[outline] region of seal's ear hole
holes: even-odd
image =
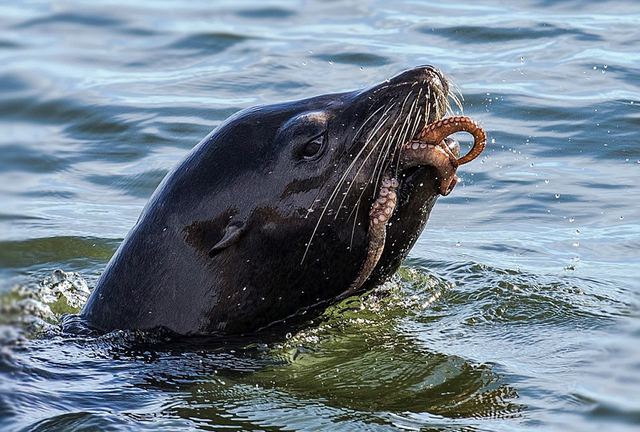
[[[210,258],[212,258],[231,245],[237,242],[239,238],[244,231],[245,224],[241,222],[239,222],[227,226],[224,233],[222,238],[211,248],[208,254]]]
[[[219,254],[224,249],[215,249],[215,248],[210,251],[209,250],[208,256],[211,258],[213,258]]]
[[[302,148],[301,154],[304,160],[315,160],[319,158],[322,154],[325,147],[325,133],[314,138],[306,143]]]

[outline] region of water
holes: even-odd
[[[4,2],[0,7],[0,425],[2,431],[69,430],[295,430],[632,431],[640,425],[640,155],[637,134],[640,129],[640,6],[635,2],[530,2],[520,5],[491,1],[452,4],[420,1],[176,2],[69,2]],[[409,67],[431,63],[448,73],[463,91],[465,113],[484,124],[491,142],[483,158],[459,170],[465,182],[437,203],[426,230],[395,280],[374,292],[333,307],[321,317],[285,336],[248,340],[166,342],[163,334],[114,333],[99,337],[64,334],[60,329],[60,316],[77,310],[157,184],[191,147],[228,116],[244,107],[369,86]]]

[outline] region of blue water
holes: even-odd
[[[169,2],[5,2],[0,5],[0,431],[88,430],[241,430],[636,431],[640,425],[640,159],[640,4],[631,1],[503,3],[496,0],[464,3],[417,1]],[[482,158],[458,170],[464,182],[436,204],[426,229],[395,279],[377,290],[329,309],[324,315],[280,339],[169,343],[159,334],[114,333],[99,337],[63,334],[59,317],[77,310],[160,180],[197,142],[230,115],[242,108],[369,86],[425,62],[439,67],[458,85],[464,97],[464,114],[481,121],[491,140]]]

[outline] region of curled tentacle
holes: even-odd
[[[400,160],[403,167],[408,168],[420,165],[428,165],[434,167],[439,175],[437,177],[440,182],[439,191],[441,195],[446,196],[451,192],[457,181],[455,176],[458,164],[456,163],[457,158],[445,143],[441,141],[440,144],[415,141],[411,141],[404,146],[400,156]]]
[[[482,127],[475,121],[467,117],[457,116],[443,119],[426,126],[417,137],[417,141],[429,143],[440,144],[444,138],[457,132],[469,132],[474,138],[474,143],[472,149],[465,156],[458,158],[453,157],[452,161],[459,165],[467,163],[478,157],[482,152],[486,145],[486,133]],[[446,145],[441,145],[447,152]]]

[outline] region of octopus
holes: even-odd
[[[406,168],[421,165],[430,165],[436,168],[440,181],[440,194],[446,196],[452,191],[458,180],[455,174],[458,167],[474,160],[482,153],[486,146],[486,131],[475,121],[465,116],[456,116],[442,119],[425,126],[414,139],[404,145],[400,154],[400,163]],[[397,190],[399,186],[398,180],[387,173],[383,179],[375,201],[372,206],[369,213],[370,221],[368,235],[368,249],[366,259],[357,278],[341,298],[349,296],[356,292],[371,275],[382,254],[385,243],[387,224],[392,215],[396,205]],[[461,157],[456,156],[446,144],[444,139],[457,132],[467,132],[473,136],[474,142],[470,151],[465,155]]]

